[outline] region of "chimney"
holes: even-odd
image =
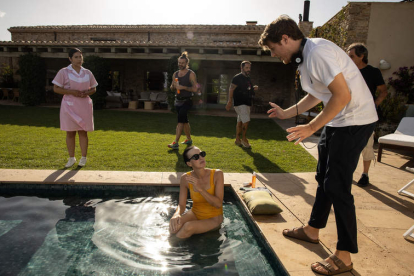
[[[304,22],[308,22],[309,20],[309,14],[310,2],[309,0],[305,0],[304,3],[304,7],[303,20]]]
[[[298,25],[300,30],[301,30],[305,37],[308,37],[312,30],[313,26],[313,22],[310,22],[309,19],[309,14],[310,2],[309,0],[305,0],[304,3],[303,22],[301,14],[299,17],[299,21]]]
[[[257,25],[257,21],[246,21],[246,25],[253,25],[251,26]]]

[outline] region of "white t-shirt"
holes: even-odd
[[[339,73],[343,74],[351,94],[351,101],[325,126],[340,127],[355,125],[364,125],[376,122],[378,118],[371,92],[356,65],[342,49],[333,43],[327,40],[319,38],[308,39],[303,50],[303,55],[304,61],[298,67],[301,77],[301,83],[303,90],[315,97],[323,101],[325,106],[330,99],[332,94],[328,88],[329,85]]]

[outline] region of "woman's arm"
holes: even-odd
[[[188,192],[186,176],[188,176],[185,174],[181,176],[180,183],[179,202],[175,213],[174,213],[173,217],[180,216],[185,212],[186,208],[187,198]]]
[[[176,233],[181,227],[181,215],[185,212],[186,208],[187,195],[188,191],[187,190],[187,186],[186,175],[183,175],[180,180],[180,186],[179,203],[176,210],[174,214],[170,220],[169,229],[170,233]]]
[[[214,175],[215,189],[215,194],[213,195],[209,194],[208,192],[198,185],[197,181],[194,182],[197,182],[193,184],[196,188],[199,193],[205,198],[207,202],[218,209],[222,207],[224,194],[224,176],[222,171],[220,170],[216,170]]]
[[[85,95],[90,96],[94,94],[95,92],[96,94],[96,87],[92,87],[94,88],[90,88],[90,89],[85,91]]]
[[[54,92],[58,94],[64,95],[68,94],[66,95],[73,95],[79,97],[81,93],[81,91],[65,89],[62,87],[60,87],[55,84],[54,85]]]

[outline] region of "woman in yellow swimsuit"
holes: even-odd
[[[205,157],[207,153],[194,146],[190,146],[184,151],[183,156],[185,163],[194,170],[185,174],[181,177],[180,184],[179,204],[173,216],[170,221],[169,232],[175,235],[179,238],[187,238],[195,234],[204,233],[219,227],[223,221],[223,211],[224,179],[222,171],[205,168],[206,164]],[[193,205],[191,209],[185,213],[188,190],[193,201]]]

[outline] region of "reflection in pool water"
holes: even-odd
[[[266,256],[265,251],[256,240],[232,198],[224,199],[224,220],[221,229],[193,236],[185,240],[179,240],[169,235],[169,219],[175,210],[178,199],[178,193],[171,193],[167,195],[137,197],[97,198],[68,197],[59,199],[31,197],[0,197],[0,234],[1,254],[7,250],[20,252],[20,257],[10,256],[0,259],[0,271],[8,271],[10,275],[285,275],[275,273]],[[23,238],[24,245],[19,237],[12,237],[24,233],[31,238]],[[13,212],[3,212],[8,206],[15,206]]]

